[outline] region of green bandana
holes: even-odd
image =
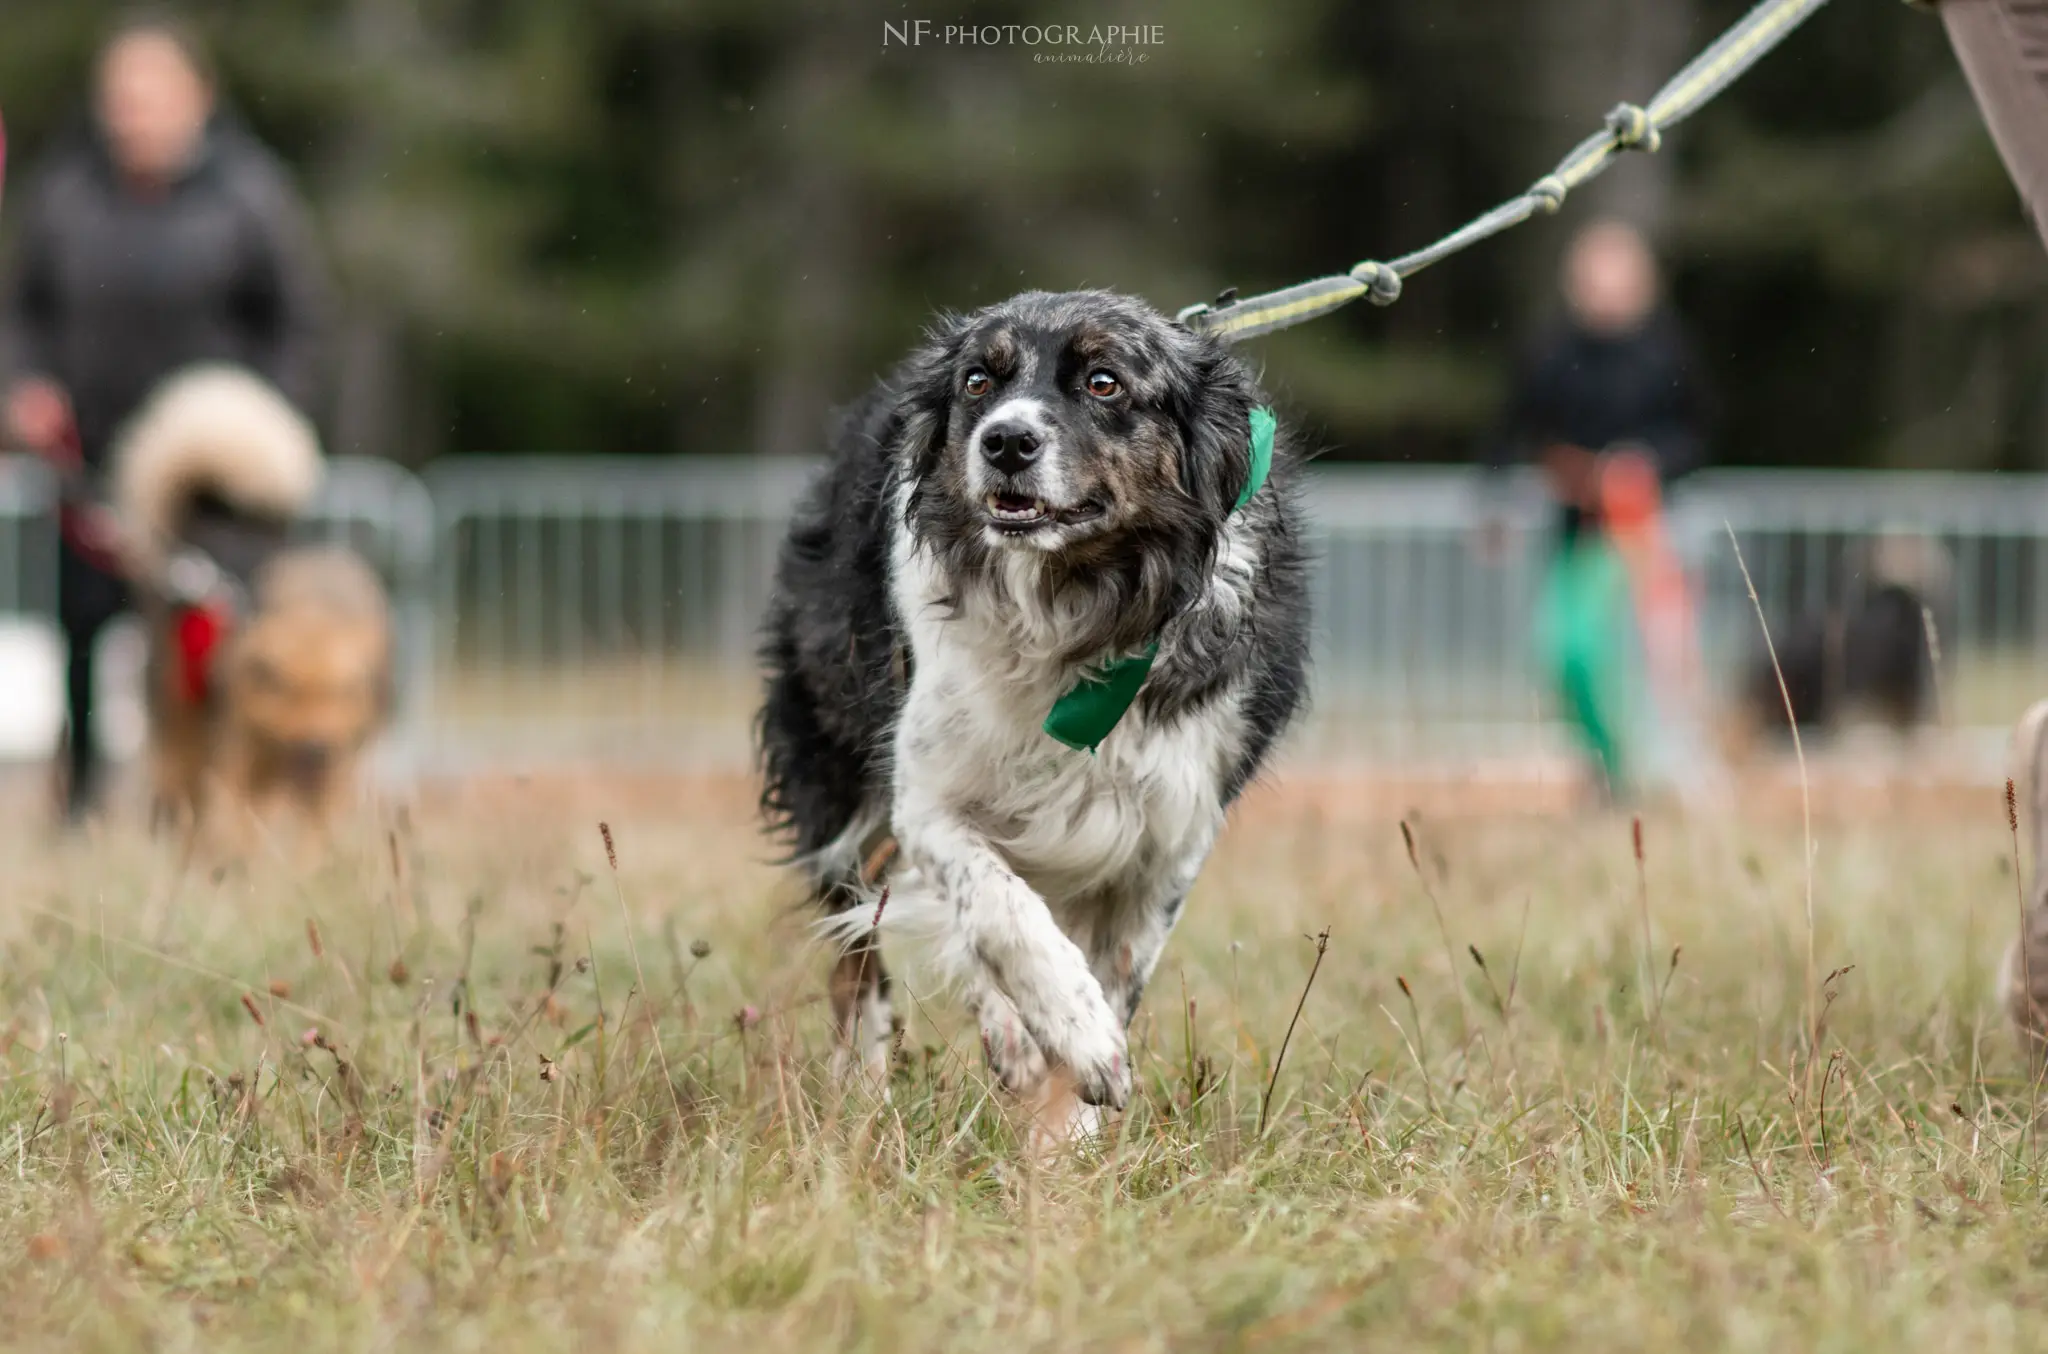
[[[1055,702],[1043,725],[1044,732],[1070,748],[1094,752],[1129,709],[1147,678],[1159,651],[1156,639],[1139,655],[1105,663]],[[1250,467],[1248,480],[1232,511],[1240,511],[1266,482],[1271,468],[1277,420],[1269,407],[1254,407],[1250,412]]]

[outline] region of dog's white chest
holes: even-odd
[[[1177,729],[1164,736],[1144,728],[1141,717],[1133,712],[1095,755],[1063,746],[1042,731],[1041,691],[991,690],[947,683],[930,702],[944,735],[936,741],[911,740],[916,750],[897,774],[935,780],[963,815],[1009,858],[1014,868],[1047,894],[1079,894],[1155,870],[1160,860],[1176,858],[1213,817],[1212,760],[1197,738]]]
[[[1061,678],[1030,662],[992,628],[963,617],[912,626],[916,673],[897,742],[899,786],[939,799],[1002,851],[1012,867],[1049,898],[1070,898],[1124,886],[1202,848],[1221,817],[1215,790],[1229,715],[1221,710],[1155,729],[1133,708],[1095,754],[1066,747],[1044,732],[1042,722],[1061,691]]]

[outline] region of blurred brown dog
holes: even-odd
[[[317,825],[330,822],[345,792],[356,784],[359,758],[384,724],[392,704],[391,630],[387,600],[379,578],[359,556],[338,546],[291,548],[270,559],[256,574],[251,610],[223,656],[216,788],[232,805],[259,813],[286,799]]]
[[[312,427],[267,382],[239,368],[215,365],[190,368],[163,383],[113,448],[113,502],[124,561],[149,637],[148,690],[153,826],[179,822],[194,830],[213,808],[261,809],[288,790],[308,817],[322,822],[331,814],[363,748],[381,727],[389,701],[389,622],[382,586],[363,560],[339,548],[287,547],[288,532],[320,481],[321,457]]]

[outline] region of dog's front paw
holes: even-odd
[[[1065,1068],[1072,1079],[1075,1093],[1085,1104],[1121,1110],[1129,1098],[1131,1079],[1124,1026],[1091,976],[1084,985],[1078,985],[1057,1010],[1026,1015],[1026,1022],[1034,1027],[1047,1058]]]

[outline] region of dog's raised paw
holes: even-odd
[[[1064,1067],[1073,1080],[1076,1095],[1086,1104],[1120,1111],[1128,1101],[1131,1084],[1125,1029],[1092,979],[1085,991],[1076,992],[1059,1012],[1049,1014],[1039,1040],[1049,1059]]]
[[[1131,1089],[1131,1082],[1125,1053],[1121,1049],[1109,1057],[1108,1061],[1087,1071],[1075,1069],[1076,1093],[1086,1105],[1120,1111],[1126,1107]]]

